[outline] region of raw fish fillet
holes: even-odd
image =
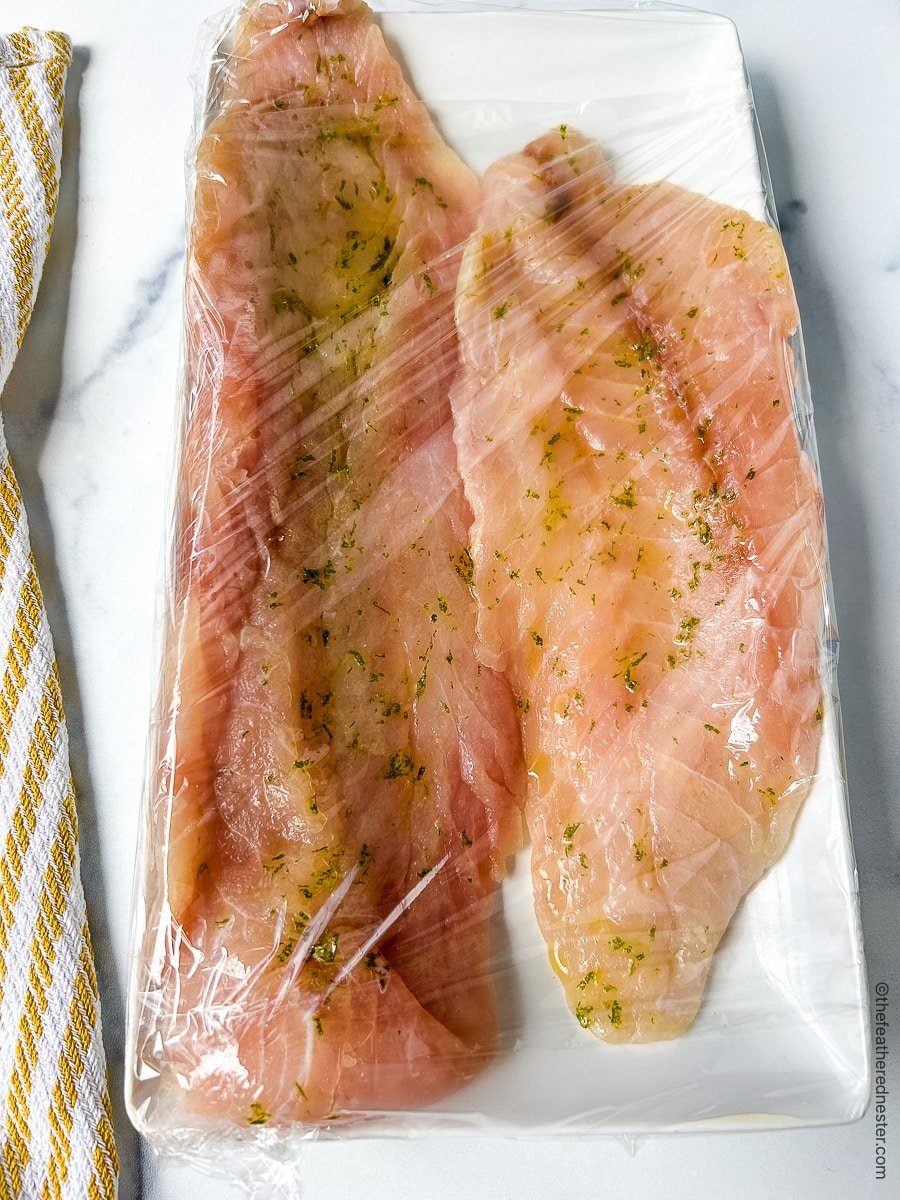
[[[666,183],[617,187],[598,149],[564,126],[489,169],[479,224],[465,256],[456,309],[465,368],[452,392],[460,465],[475,518],[471,537],[482,661],[508,677],[518,698],[529,779],[525,814],[533,845],[533,884],[538,919],[569,1005],[581,1026],[610,1041],[640,1041],[678,1036],[695,1018],[715,949],[744,894],[781,853],[815,769],[822,714],[818,661],[823,602],[821,500],[810,465],[799,448],[793,408],[794,363],[787,342],[799,319],[777,231],[747,215]]]
[[[453,309],[461,246],[471,229],[479,198],[477,181],[442,141],[390,55],[367,7],[349,0],[317,6],[273,1],[251,4],[238,28],[217,111],[199,146],[187,289],[189,413],[184,444],[173,616],[170,622],[152,841],[165,847],[156,882],[163,919],[146,937],[150,974],[136,1046],[138,1079],[155,1077],[160,1115],[182,1109],[219,1125],[313,1123],[371,1111],[421,1108],[466,1083],[493,1053],[496,1029],[489,940],[492,894],[520,837],[521,743],[511,692],[501,677],[477,662],[466,505],[450,429],[449,384],[459,364]]]

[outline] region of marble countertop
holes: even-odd
[[[216,0],[171,0],[127,6],[117,0],[2,0],[3,28],[35,23],[68,31],[77,47],[69,79],[61,207],[35,316],[2,402],[8,439],[27,504],[35,552],[55,635],[72,738],[72,766],[79,798],[84,878],[101,979],[104,1027],[123,1164],[121,1200],[226,1200],[233,1193],[185,1168],[159,1164],[130,1130],[122,1105],[123,1013],[135,836],[155,661],[153,641],[171,458],[179,348],[184,209],[183,159],[193,106],[187,82],[198,23],[217,8]],[[711,7],[736,20],[746,56],[801,310],[815,408],[841,646],[840,675],[848,773],[870,984],[889,982],[893,1004],[900,1002],[900,804],[900,740],[893,688],[900,677],[900,627],[896,606],[900,569],[900,360],[896,348],[900,314],[900,143],[895,132],[900,100],[900,8],[891,0],[842,0],[826,7],[815,0],[712,0]],[[434,1200],[658,1195],[664,1178],[667,1200],[727,1192],[737,1200],[780,1195],[811,1198],[888,1196],[900,1177],[900,1015],[893,1027],[887,1182],[875,1182],[873,1112],[852,1126],[790,1132],[555,1143],[488,1138],[307,1146],[301,1160],[307,1200],[353,1195]]]

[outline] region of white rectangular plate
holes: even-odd
[[[534,918],[527,848],[502,889],[496,922],[496,980],[503,1031],[497,1060],[472,1084],[424,1113],[389,1114],[334,1131],[334,1136],[406,1136],[419,1133],[616,1133],[691,1128],[752,1128],[850,1121],[863,1115],[870,1089],[869,1038],[856,878],[841,767],[838,707],[835,693],[829,696],[816,783],[802,810],[786,853],[744,900],[716,956],[700,1015],[690,1032],[674,1042],[610,1047],[579,1028],[567,1008]],[[669,180],[765,218],[769,206],[758,156],[751,100],[736,31],[728,19],[700,13],[635,10],[568,14],[507,11],[473,13],[384,13],[380,19],[387,39],[450,144],[477,172],[563,121],[600,141],[620,181]],[[808,449],[814,454],[805,373],[801,370],[797,401]],[[833,643],[826,632],[825,687],[833,692]]]

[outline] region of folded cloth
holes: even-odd
[[[98,995],[79,870],[75,803],[68,762],[68,745],[53,647],[31,553],[26,517],[0,422],[0,824],[0,1200],[94,1200],[115,1196],[118,1169],[100,1030]],[[5,384],[31,315],[57,205],[62,134],[63,89],[72,46],[62,34],[26,29],[0,40],[0,391]]]

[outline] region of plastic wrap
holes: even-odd
[[[372,14],[354,1],[252,0],[206,30],[189,170],[191,198],[185,296],[184,398],[162,660],[137,896],[128,1093],[132,1119],[157,1147],[210,1165],[227,1144],[244,1164],[308,1138],[463,1131],[576,1133],[843,1121],[861,1114],[869,1090],[859,913],[840,760],[833,629],[811,411],[796,310],[734,28],[722,18],[662,7],[565,13],[490,9]]]

